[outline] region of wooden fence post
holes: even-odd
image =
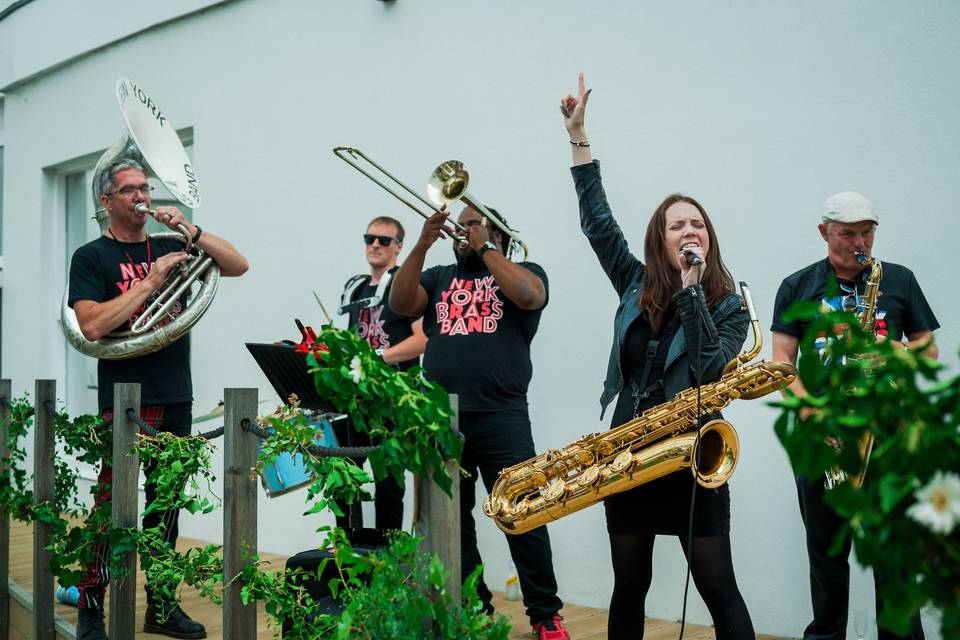
[[[2,510],[0,514],[0,640],[9,640],[9,554],[10,514]],[[7,444],[9,431],[10,405],[13,401],[12,396],[12,385],[9,379],[0,380],[0,407],[0,461],[6,465],[9,452]],[[5,473],[3,480],[7,481],[10,477],[10,473]]]
[[[436,553],[449,573],[446,588],[452,602],[459,603],[461,598],[460,500],[460,486],[458,466],[454,460],[445,462],[445,468],[452,479],[451,496],[446,495],[430,478],[424,478],[418,483],[419,491],[418,500],[420,509],[415,527],[417,535],[424,537],[423,551],[431,555]],[[450,402],[453,413],[451,420],[451,429],[459,433],[458,408],[458,398],[456,394],[450,394]]]
[[[257,437],[241,427],[243,419],[256,423],[258,400],[258,389],[248,388],[224,389],[225,410],[224,417],[224,465],[225,469],[224,488],[224,520],[223,527],[225,592],[223,598],[223,637],[232,640],[254,640],[257,636],[257,614],[255,601],[243,606],[240,597],[242,581],[232,579],[240,573],[252,554],[257,552],[257,484],[253,470],[258,454]]]
[[[112,464],[113,474],[111,496],[111,523],[113,528],[137,527],[139,478],[139,460],[134,448],[140,428],[125,414],[131,408],[136,416],[140,417],[141,385],[134,383],[119,383],[114,385]],[[123,558],[128,574],[119,585],[115,579],[111,581],[110,594],[109,635],[115,638],[134,638],[135,626],[137,587],[137,552],[132,550]]]
[[[56,380],[36,380],[35,389],[34,430],[34,506],[46,502],[55,503],[55,437],[54,426],[56,395]],[[54,584],[51,566],[51,552],[45,548],[50,544],[50,525],[35,520],[33,534],[33,616],[35,639],[40,640],[52,640],[54,636]]]

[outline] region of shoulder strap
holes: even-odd
[[[338,310],[338,314],[345,314],[356,310],[375,307],[379,305],[383,299],[387,288],[392,278],[393,270],[384,273],[381,277],[377,286],[374,296],[357,300],[352,302],[350,300],[355,290],[370,280],[370,275],[362,275],[354,276],[346,285],[341,300],[341,305]]]
[[[351,298],[354,292],[363,284],[365,280],[369,280],[369,275],[363,274],[359,274],[350,278],[345,285],[341,297],[341,304],[337,310],[338,315],[348,314],[352,307]]]

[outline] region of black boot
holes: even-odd
[[[144,632],[160,634],[175,638],[192,640],[206,638],[207,634],[204,625],[191,619],[177,604],[162,604],[149,603],[146,612],[144,626]]]
[[[78,611],[78,621],[76,629],[76,640],[107,640],[104,624],[104,616],[103,609],[99,607],[93,608],[80,608]]]

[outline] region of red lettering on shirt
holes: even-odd
[[[447,290],[441,293],[440,301],[434,305],[441,335],[465,335],[473,333],[495,333],[498,326],[498,320],[503,317],[503,303],[498,294],[499,288],[492,275],[483,278],[467,279],[453,278]]]

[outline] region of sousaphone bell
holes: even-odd
[[[82,334],[74,311],[69,306],[69,282],[63,296],[60,321],[64,335],[73,347],[84,354],[100,359],[123,359],[142,356],[162,349],[185,335],[207,310],[215,295],[220,275],[219,265],[202,251],[196,249],[180,270],[172,270],[163,288],[129,329],[110,333],[95,341],[89,341]],[[116,94],[128,131],[101,155],[93,172],[92,195],[96,212],[95,217],[103,233],[109,227],[109,216],[101,204],[100,174],[121,159],[132,159],[142,164],[148,176],[158,178],[179,202],[193,210],[200,206],[200,192],[195,172],[176,131],[166,116],[144,89],[130,80],[122,78],[116,82]],[[183,241],[189,253],[192,241],[182,224],[180,232],[152,233],[151,238],[168,238]],[[186,307],[174,318],[170,312],[184,293],[189,295]]]

